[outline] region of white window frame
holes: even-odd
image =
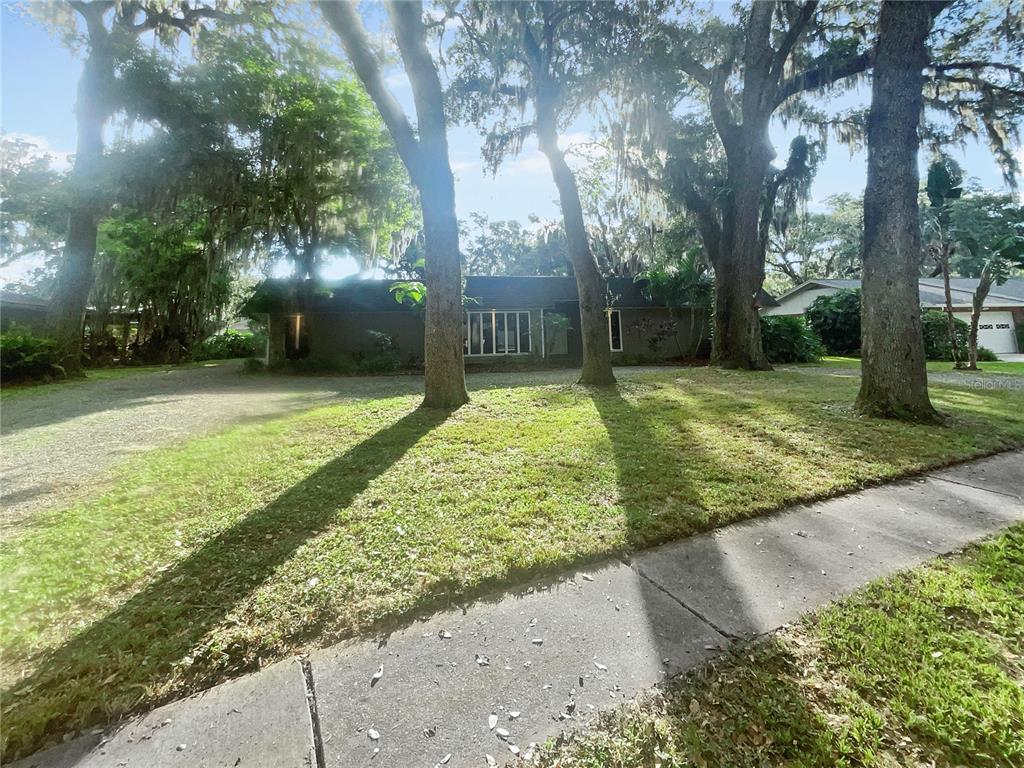
[[[617,309],[606,309],[608,329],[609,349],[613,352],[623,352],[623,331],[621,311]],[[614,345],[612,331],[612,314],[618,315],[619,333],[619,345],[617,349]]]
[[[465,314],[465,356],[472,357],[523,356],[532,354],[532,336],[533,326],[530,309],[514,309],[502,310],[490,309],[488,310],[468,310]],[[499,315],[504,315],[506,347],[507,351],[509,334],[508,330],[510,317],[515,319],[515,337],[517,350],[513,352],[505,351],[497,351],[497,319]],[[473,351],[471,341],[471,333],[472,319],[474,315],[480,315],[481,340],[479,353]],[[483,319],[485,315],[490,315],[491,321],[491,352],[484,352],[483,333]],[[526,314],[527,334],[527,350],[519,349],[521,330],[520,318],[522,314]]]

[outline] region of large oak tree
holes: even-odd
[[[415,129],[386,85],[382,63],[372,51],[359,14],[352,2],[319,2],[323,16],[337,34],[357,74],[381,114],[420,197],[424,225],[426,282],[425,343],[425,407],[455,408],[467,402],[463,356],[464,318],[458,220],[455,211],[454,179],[449,161],[443,93],[438,72],[427,46],[427,32],[421,2],[388,1],[387,6],[401,58],[413,92],[417,121]]]
[[[82,327],[87,301],[92,283],[99,220],[109,206],[109,197],[102,185],[104,150],[103,129],[108,120],[122,107],[118,85],[118,67],[132,53],[140,36],[152,32],[160,41],[173,42],[177,33],[191,34],[204,21],[236,18],[211,4],[185,2],[173,5],[155,0],[68,0],[68,2],[32,4],[29,9],[73,43],[84,42],[86,53],[75,106],[77,135],[75,159],[70,178],[70,207],[63,258],[60,263],[50,314],[50,323],[61,350],[63,366],[71,376],[81,369]]]

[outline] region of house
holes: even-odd
[[[579,362],[582,350],[578,293],[575,278],[556,276],[468,276],[465,281],[464,350],[466,365],[572,364]],[[292,299],[266,312],[268,323],[268,363],[273,364],[287,358],[343,359],[379,352],[382,338],[387,337],[397,350],[403,363],[418,364],[423,360],[424,326],[422,309],[399,304],[391,290],[396,281],[351,278],[316,288],[304,301]],[[650,298],[646,282],[614,277],[608,283],[608,306],[606,312],[609,346],[615,362],[628,363],[686,359],[706,354],[709,329],[705,312],[683,307],[668,307]]]
[[[13,325],[30,330],[35,333],[42,333],[46,327],[49,304],[47,300],[33,296],[7,291],[0,291],[0,331],[6,331]]]
[[[1015,278],[992,288],[984,303],[979,324],[979,345],[987,348],[998,354],[1013,354],[1019,352],[1015,328],[1024,324],[1024,278]],[[816,279],[807,281],[777,298],[777,306],[764,309],[761,314],[768,316],[779,315],[795,316],[803,314],[813,301],[820,296],[833,294],[842,289],[860,289],[861,280],[853,279],[835,280]],[[968,323],[971,317],[973,294],[979,283],[978,278],[950,278],[954,316]],[[946,305],[943,278],[919,278],[920,305],[925,309],[944,310]]]

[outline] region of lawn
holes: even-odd
[[[61,735],[207,685],[310,645],[323,644],[535,573],[658,543],[792,503],[1024,443],[1024,392],[933,386],[933,402],[950,416],[945,427],[910,426],[859,418],[851,408],[857,380],[785,370],[767,374],[691,369],[634,374],[615,391],[532,384],[475,390],[472,403],[451,414],[417,410],[414,396],[351,400],[262,423],[249,424],[131,459],[115,484],[97,497],[38,516],[0,552],[5,755],[23,753]]]
[[[847,599],[769,637],[691,673],[678,682],[618,710],[557,748],[548,747],[539,763],[550,768],[632,768],[702,766],[829,768],[836,766],[1001,766],[1017,768],[1024,762],[1024,529],[1019,527],[961,556],[942,560],[872,584]]]
[[[955,370],[951,362],[939,361],[930,361],[926,363],[928,372],[935,373],[945,372],[962,374],[968,376],[977,373],[994,373],[1024,376],[1024,362],[997,361],[989,362],[978,362],[979,371]],[[840,368],[860,368],[860,358],[846,357],[825,357],[819,362],[811,365]]]

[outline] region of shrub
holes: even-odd
[[[818,361],[823,353],[823,345],[814,331],[800,317],[770,316],[761,318],[761,331],[764,350],[770,362],[777,363],[801,363]]]
[[[814,300],[805,313],[806,321],[819,337],[827,353],[834,355],[859,355],[860,345],[860,291],[855,289],[842,289],[833,294],[820,296]]]
[[[192,357],[195,361],[253,357],[263,352],[260,336],[251,333],[228,330],[222,333],[211,336],[202,342],[193,349]]]
[[[66,376],[65,371],[59,364],[58,344],[55,340],[43,337],[36,337],[28,330],[13,325],[8,331],[0,335],[0,376],[4,384],[33,381],[46,381]]]
[[[369,374],[379,374],[392,373],[398,370],[402,366],[398,353],[392,351],[371,354],[364,357],[357,363],[356,370],[358,373]]]
[[[953,361],[952,348],[949,338],[947,315],[943,310],[925,310],[922,314],[922,330],[924,338],[925,352],[926,359],[936,361]],[[966,361],[968,356],[969,325],[964,321],[954,317],[954,325],[962,361]],[[994,361],[998,359],[994,352],[984,347],[978,346],[978,361]]]

